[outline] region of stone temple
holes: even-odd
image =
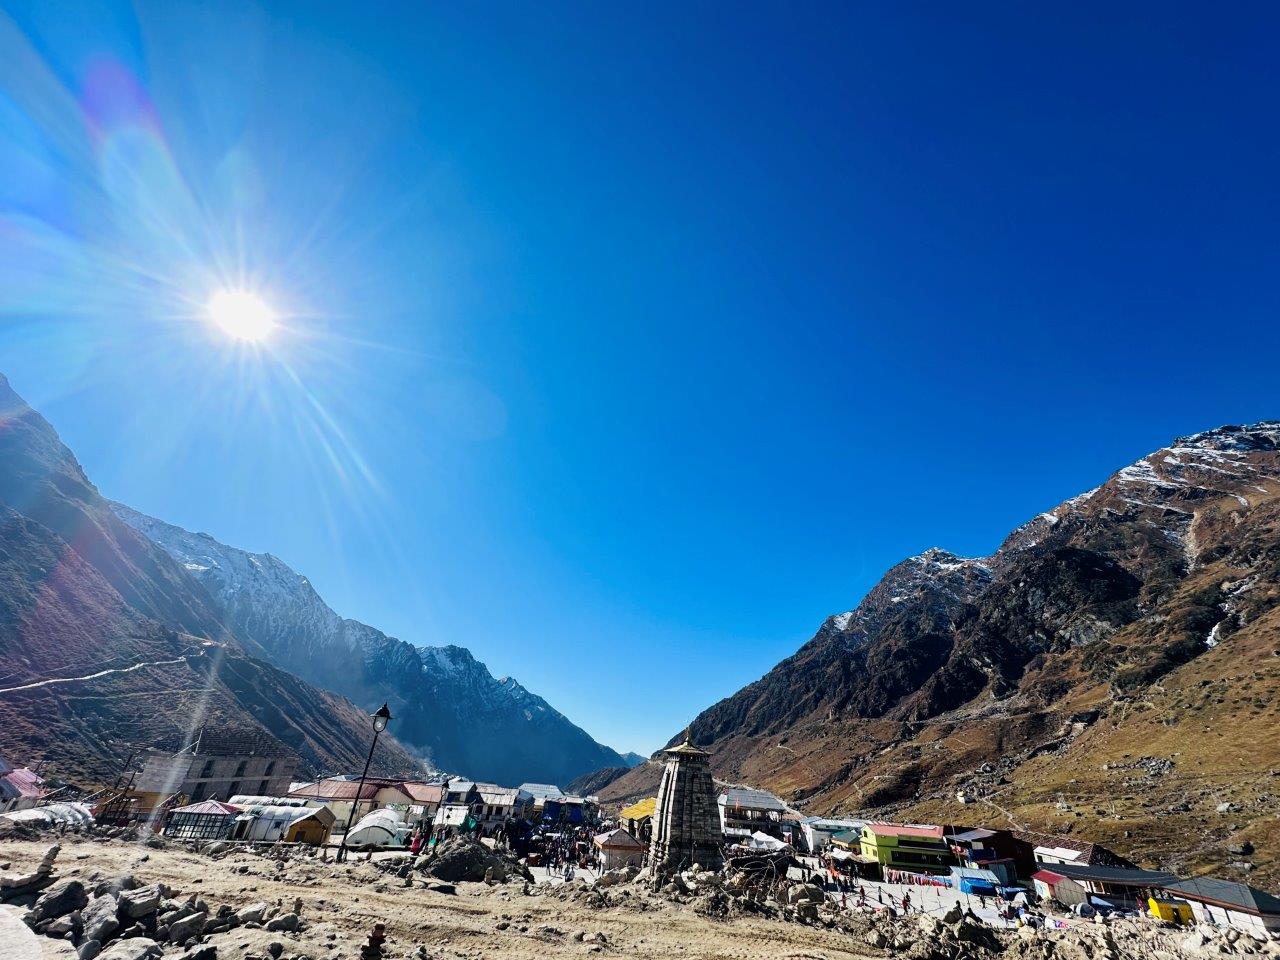
[[[723,866],[723,842],[715,789],[709,765],[709,754],[687,739],[681,745],[665,750],[666,764],[657,796],[648,864],[658,874],[686,869],[697,863],[704,869],[717,870]]]

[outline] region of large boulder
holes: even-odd
[[[156,912],[163,897],[163,893],[158,883],[131,890],[121,891],[118,902],[118,912],[121,919],[140,919]]]
[[[269,920],[266,925],[266,929],[273,932],[278,931],[291,932],[297,930],[299,925],[299,916],[295,913],[284,913]]]
[[[135,890],[141,885],[131,874],[124,874],[97,882],[93,892],[95,896],[109,895],[114,898],[118,897],[121,892],[128,890]]]
[[[788,904],[795,905],[807,903],[822,903],[825,899],[825,893],[821,888],[812,884],[802,883],[794,885],[787,890],[785,900]]]
[[[88,902],[88,895],[82,882],[75,879],[67,879],[55,884],[47,889],[36,902],[27,918],[27,922],[32,925],[45,920],[62,917],[86,906]]]
[[[118,942],[99,955],[98,960],[159,960],[163,953],[161,946],[154,941],[144,937],[138,937]]]
[[[240,909],[235,915],[237,919],[240,923],[262,923],[269,908],[267,903],[263,902],[258,902]]]
[[[172,943],[181,945],[186,943],[202,933],[208,921],[208,914],[204,912],[198,912],[171,922],[169,926],[169,934],[168,938]]]
[[[109,894],[94,897],[82,911],[82,920],[84,929],[83,936],[84,940],[96,940],[104,944],[120,926],[117,914],[118,908],[117,898]]]

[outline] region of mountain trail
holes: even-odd
[[[146,661],[122,668],[109,668],[86,675],[74,677],[51,678],[11,687],[0,688],[0,694],[10,693],[62,684],[94,680],[108,675],[130,673],[146,668],[185,663],[205,655],[206,648],[202,648],[196,652],[169,660]]]

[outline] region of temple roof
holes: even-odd
[[[665,749],[663,752],[669,755],[709,757],[709,752],[701,749],[693,744],[690,740],[686,739],[683,743],[677,746]]]

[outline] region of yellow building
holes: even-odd
[[[880,823],[874,823],[863,826],[860,845],[862,859],[877,862],[886,870],[899,870],[917,873],[948,874],[957,860],[946,841],[944,828],[940,826],[904,826]]]
[[[1150,914],[1158,919],[1179,925],[1191,924],[1195,919],[1190,904],[1184,901],[1151,897],[1147,900]]]
[[[651,836],[652,830],[652,821],[656,807],[656,797],[649,797],[622,809],[620,813],[620,821],[622,828],[634,838],[643,844],[647,844]]]

